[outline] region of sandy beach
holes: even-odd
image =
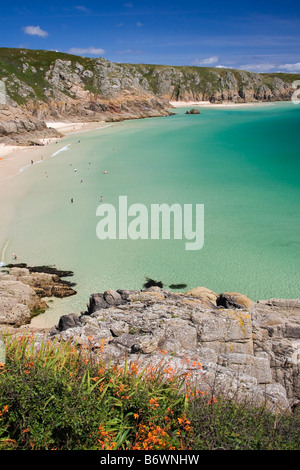
[[[105,123],[105,121],[93,122],[74,122],[76,123],[68,122],[61,122],[63,121],[57,122],[49,122],[51,121],[47,122],[46,123],[49,128],[51,127],[57,130],[63,134],[65,135],[75,133],[75,132],[96,129],[103,126]]]
[[[205,106],[219,108],[223,107],[225,108],[236,107],[251,106],[255,106],[261,104],[270,104],[268,103],[257,102],[243,103],[228,103],[230,102],[224,103],[216,104],[209,101],[186,101],[188,102],[180,101],[170,101],[170,105],[171,105],[176,108],[182,108],[193,106]]]
[[[27,190],[26,181],[22,180],[22,185],[17,175],[24,170],[30,170],[30,167],[41,163],[51,157],[54,151],[53,145],[48,145],[56,142],[61,145],[63,138],[53,138],[49,139],[40,139],[42,145],[32,146],[17,146],[0,144],[0,198],[1,202],[0,235],[0,263],[3,259],[8,246],[8,239],[9,235],[8,231],[9,223],[13,220],[16,203],[25,195]],[[98,122],[81,123],[63,122],[48,122],[46,126],[55,128],[65,136],[72,134],[78,134],[85,131],[105,127],[106,123],[103,121]]]
[[[4,181],[16,175],[21,170],[32,163],[37,163],[49,157],[49,153],[47,150],[47,145],[54,142],[58,142],[62,139],[54,138],[46,138],[41,140],[40,138],[41,146],[17,146],[0,144],[0,174],[1,188]],[[96,129],[104,126],[106,122],[102,121],[97,122],[88,122],[84,123],[74,122],[46,122],[47,126],[54,128],[64,135],[68,135],[85,131]]]

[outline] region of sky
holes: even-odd
[[[123,63],[134,63],[207,66],[220,68],[225,67],[261,72],[287,72],[300,73],[300,2],[287,0],[259,1],[228,0],[224,1],[216,0],[196,1],[160,0],[87,1],[83,0],[23,1],[15,0],[0,7],[0,47],[52,50],[90,57],[104,57],[111,61]]]

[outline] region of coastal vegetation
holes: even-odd
[[[170,367],[162,365],[154,369],[150,367],[140,369],[137,364],[125,362],[124,366],[105,364],[101,359],[101,347],[96,357],[88,345],[80,348],[65,342],[45,340],[38,347],[33,336],[24,334],[13,335],[5,333],[3,337],[6,352],[5,363],[0,363],[0,450],[221,450],[295,450],[300,448],[300,418],[296,415],[273,414],[264,407],[253,406],[249,403],[240,403],[215,395],[213,389],[208,393],[199,393],[191,384],[189,375],[180,376]],[[197,367],[201,370],[202,364],[198,363]]]
[[[300,75],[280,73],[270,74],[262,74],[226,68],[117,63],[111,62],[102,57],[90,58],[53,51],[18,48],[0,48],[0,84],[1,88],[0,119],[0,143],[23,145],[38,145],[43,138],[58,138],[62,135],[53,128],[47,126],[45,122],[62,121],[97,122],[102,121],[111,122],[132,119],[167,116],[172,114],[173,102],[184,102],[237,103],[283,101],[290,100],[294,92],[293,82],[299,79]]]
[[[203,99],[221,98],[225,100],[245,99],[251,101],[258,99],[269,100],[270,91],[276,95],[272,99],[287,99],[287,90],[283,90],[285,86],[300,78],[300,74],[276,73],[266,73],[258,74],[251,72],[227,68],[188,66],[172,66],[152,64],[115,64],[103,58],[89,58],[56,51],[38,50],[32,50],[24,48],[0,48],[0,79],[5,81],[8,95],[19,105],[25,105],[29,100],[46,102],[50,99],[77,98],[78,89],[72,85],[79,85],[83,90],[104,98],[109,98],[114,94],[114,90],[121,92],[128,88],[136,93],[148,93],[165,98],[174,100]]]

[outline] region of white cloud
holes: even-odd
[[[23,28],[24,32],[29,35],[35,35],[40,37],[44,37],[48,36],[48,32],[45,31],[40,28],[40,26],[27,26]]]
[[[217,62],[218,62],[219,58],[220,57],[214,56],[211,57],[203,59],[196,59],[191,63],[194,65],[208,65],[213,64]]]
[[[275,64],[271,63],[251,63],[249,64],[245,64],[238,67],[240,69],[248,71],[252,71],[260,73],[272,71],[277,67]]]
[[[105,50],[101,48],[89,47],[87,48],[72,48],[67,51],[71,54],[85,54],[98,55],[102,55],[105,51]]]
[[[140,22],[137,22],[136,25],[138,27],[140,27],[144,25]]]
[[[288,72],[294,73],[299,72],[300,72],[300,63],[295,63],[293,64],[286,64],[278,66],[278,69]]]
[[[214,67],[217,68],[230,68],[222,65],[218,65]]]
[[[79,12],[80,11],[87,13],[89,13],[92,11],[84,6],[80,5],[77,6],[75,6],[75,10],[76,8]]]

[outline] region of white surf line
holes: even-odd
[[[50,156],[53,157],[60,153],[60,152],[67,151],[69,148],[71,144],[69,144],[65,146],[57,151],[53,154]]]
[[[6,265],[5,260],[5,254],[8,246],[10,242],[10,240],[7,240],[3,247],[1,254],[0,267],[4,267]]]
[[[101,127],[99,127],[94,130],[99,130],[104,129],[109,127],[113,127],[113,124],[109,124]]]
[[[27,165],[26,165],[19,170],[19,173],[23,172],[26,169],[32,166],[43,162],[43,160],[39,160],[39,161],[34,162]]]
[[[42,163],[43,161],[44,160],[40,160],[35,162],[34,162],[24,166],[18,170],[18,172],[16,174],[8,176],[9,177],[3,178],[6,180],[10,179],[14,177],[18,174],[21,173],[28,168],[36,164]]]
[[[6,180],[10,179],[12,178],[18,174],[31,167],[34,165],[45,162],[42,159],[41,160],[28,164],[19,169],[17,173],[14,175],[9,176],[4,179]],[[61,152],[66,151],[68,150],[71,145],[71,143],[67,145],[60,149],[50,156],[50,158],[54,157],[55,156]]]

